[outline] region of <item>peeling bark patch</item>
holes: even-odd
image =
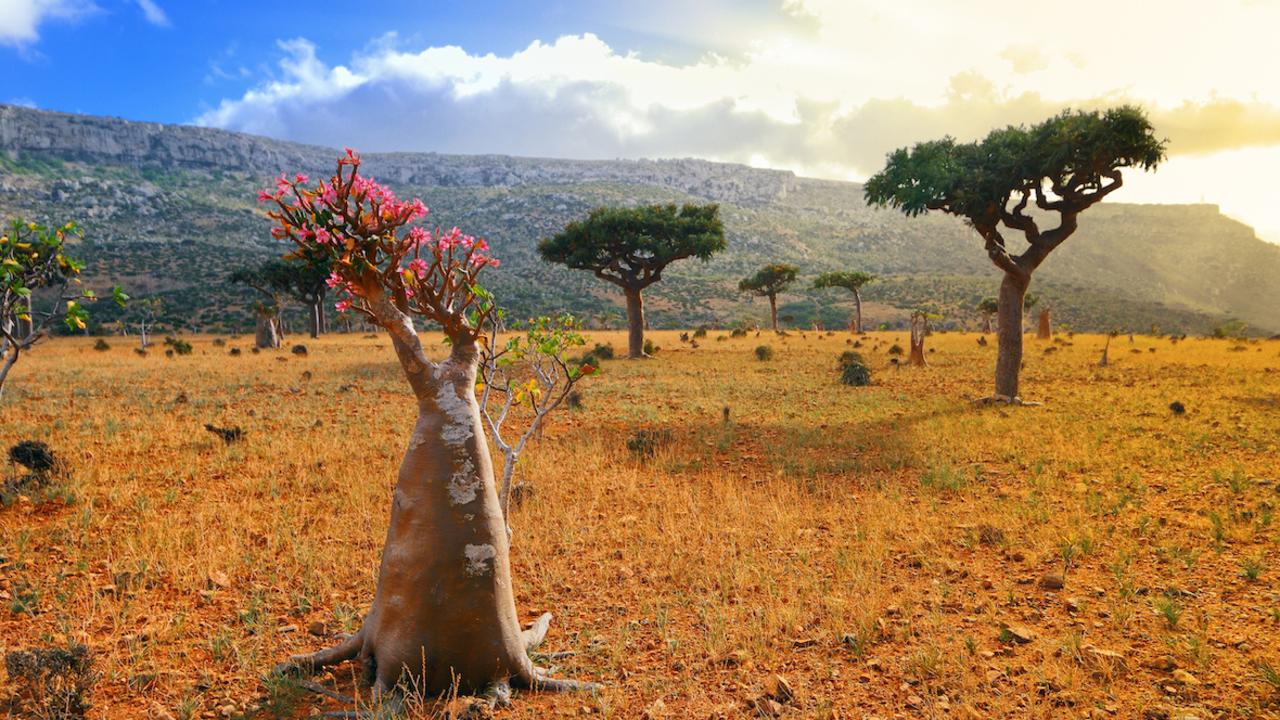
[[[479,576],[493,574],[493,562],[496,557],[496,550],[494,546],[489,544],[475,545],[467,544],[464,549],[466,564],[465,572],[469,576]]]
[[[461,466],[449,479],[448,490],[451,502],[455,505],[463,505],[474,501],[481,486],[481,482],[475,471],[475,466],[469,458],[463,460]]]
[[[473,436],[472,424],[474,419],[471,405],[467,400],[460,396],[451,383],[441,382],[436,395],[436,402],[438,407],[447,419],[440,431],[440,437],[446,445],[457,447],[462,445]]]

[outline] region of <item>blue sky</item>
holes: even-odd
[[[1141,104],[1170,141],[1170,158],[1155,174],[1129,176],[1116,200],[1128,202],[1212,202],[1280,243],[1280,221],[1271,180],[1280,161],[1280,83],[1257,69],[1273,67],[1274,28],[1280,27],[1280,1],[1222,0],[1208,15],[1196,0],[1166,0],[1157,14],[1143,0],[1075,0],[1073,13],[1049,15],[1010,0],[627,0],[281,3],[216,0],[0,0],[0,101],[62,111],[204,125],[335,147],[586,158],[695,157],[789,169],[808,176],[859,180],[878,170],[888,150],[949,134],[967,141],[1003,125],[1036,122],[1067,107],[1096,108],[1126,102]],[[1116,28],[1143,27],[1118,42]]]
[[[321,61],[339,63],[395,33],[394,46],[412,48],[462,44],[471,53],[509,55],[537,40],[592,32],[611,45],[629,48],[652,59],[671,62],[691,60],[719,45],[713,37],[694,43],[668,33],[649,32],[646,19],[668,11],[681,14],[677,2],[647,2],[641,12],[620,4],[589,1],[413,2],[394,0],[359,2],[278,3],[243,0],[151,0],[152,15],[136,0],[66,2],[68,18],[52,13],[38,25],[38,40],[0,45],[0,102],[30,103],[45,109],[165,122],[190,122],[226,97],[242,95],[247,89],[278,76],[279,41],[302,37],[314,43]],[[763,2],[709,3],[738,18],[770,16],[774,3]],[[3,6],[13,0],[0,0],[0,24],[4,18]]]

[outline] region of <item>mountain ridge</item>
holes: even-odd
[[[927,305],[944,310],[949,324],[974,326],[976,299],[993,294],[999,281],[973,232],[951,217],[932,215],[914,219],[866,206],[858,183],[800,177],[791,172],[695,159],[590,160],[426,153],[367,153],[364,169],[404,195],[420,194],[433,210],[433,221],[489,236],[505,262],[491,282],[521,315],[566,309],[588,315],[620,310],[622,299],[594,278],[540,262],[535,242],[596,205],[650,202],[720,202],[730,248],[709,263],[679,263],[649,296],[655,325],[721,324],[759,320],[763,310],[735,292],[736,280],[763,262],[794,262],[807,274],[854,266],[887,276],[885,281],[868,287],[868,299],[906,308]],[[173,325],[232,330],[247,322],[245,290],[182,278],[184,263],[210,268],[220,274],[281,252],[252,197],[280,171],[328,174],[339,150],[215,129],[66,114],[0,104],[0,214],[81,220],[88,232],[86,277],[95,282],[129,280],[137,294],[156,292],[169,298]],[[1265,243],[1247,226],[1222,215],[1216,205],[1142,205],[1106,202],[1083,214],[1078,232],[1037,274],[1036,286],[1055,306],[1055,317],[1081,329],[1147,329],[1157,323],[1172,331],[1201,332],[1234,316],[1263,331],[1275,326],[1273,313],[1280,303],[1280,247]],[[839,294],[796,287],[782,305],[795,324],[840,325],[849,303]],[[871,320],[899,323],[906,311]]]

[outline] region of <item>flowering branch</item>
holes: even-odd
[[[277,206],[266,214],[278,223],[271,232],[278,239],[290,239],[297,247],[296,256],[330,258],[333,270],[325,283],[340,296],[335,308],[340,312],[354,311],[395,333],[402,329],[409,313],[438,323],[455,346],[474,344],[494,311],[493,298],[476,283],[479,273],[486,267],[498,267],[485,239],[463,234],[458,228],[429,230],[419,226],[409,227],[430,212],[419,198],[401,202],[390,189],[359,173],[361,158],[349,148],[338,160],[335,175],[312,186],[304,174],[277,178],[274,190],[260,190],[258,200]]]

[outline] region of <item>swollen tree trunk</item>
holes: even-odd
[[[1023,311],[1023,300],[1029,284],[1029,277],[1024,280],[1010,273],[1005,273],[998,297],[998,353],[995,378],[996,396],[1002,396],[1011,400],[1018,397],[1023,345],[1022,323]]]
[[[626,287],[624,291],[627,309],[629,333],[628,339],[629,343],[629,358],[640,358],[645,356],[644,349],[644,336],[645,322],[642,296],[639,288]]]
[[[862,333],[862,321],[861,308],[860,293],[858,289],[854,287],[853,292],[855,304],[855,312],[853,318],[853,322],[851,327],[851,331],[858,334]]]
[[[281,343],[281,339],[277,317],[269,312],[260,312],[256,314],[255,343],[256,347],[263,349],[278,349]]]
[[[293,666],[310,669],[359,658],[377,696],[401,686],[430,695],[457,689],[464,694],[492,690],[499,695],[512,683],[535,689],[586,689],[589,685],[547,678],[530,660],[526,651],[546,633],[547,614],[528,633],[522,632],[515,607],[506,525],[500,507],[488,445],[475,392],[478,354],[474,341],[456,342],[449,358],[437,365],[427,359],[409,318],[380,296],[370,301],[390,333],[397,355],[417,401],[418,417],[399,471],[374,600],[359,632],[335,648],[293,659]]]
[[[1038,330],[1037,335],[1038,339],[1050,339],[1052,335],[1050,316],[1050,307],[1045,307],[1040,311],[1038,319]]]
[[[927,319],[921,315],[913,315],[911,319],[910,332],[910,347],[909,362],[910,366],[922,367],[926,365],[924,350],[925,338],[927,334]]]
[[[776,333],[779,329],[778,324],[778,317],[776,301],[776,295],[770,294],[768,298],[770,304],[771,318],[772,330]]]

